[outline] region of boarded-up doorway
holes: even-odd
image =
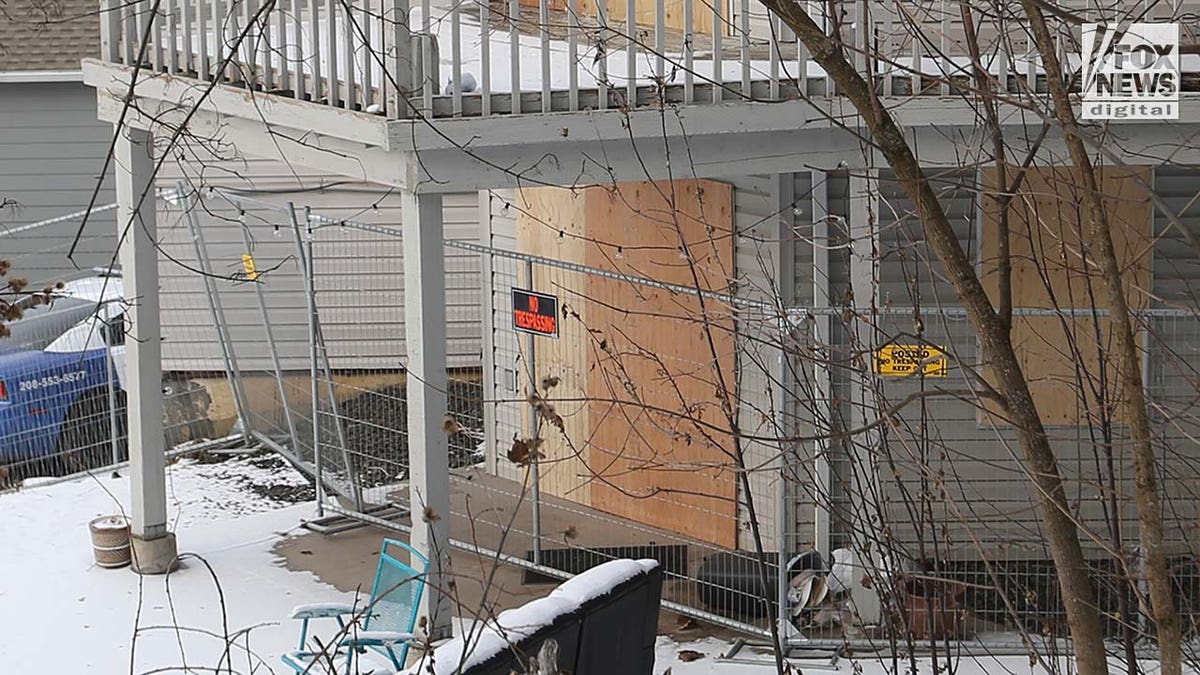
[[[517,235],[519,250],[625,276],[618,278],[538,264],[534,270],[535,290],[559,295],[563,312],[559,340],[537,339],[536,378],[552,375],[559,381],[548,394],[563,422],[563,431],[548,430],[545,435],[542,490],[607,512],[724,547],[737,545],[737,483],[730,456],[732,444],[718,394],[722,383],[734,397],[734,330],[732,309],[721,300],[662,287],[668,285],[726,293],[733,277],[733,187],[707,180],[623,184],[577,190],[545,188],[523,190],[518,198]]]

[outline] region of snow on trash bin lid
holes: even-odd
[[[551,624],[562,615],[567,614],[578,609],[578,604],[573,602],[566,598],[551,595],[531,601],[519,607],[501,612],[497,617],[497,623],[506,635],[524,638],[542,628]]]
[[[497,617],[495,625],[469,635],[457,637],[436,648],[432,655],[433,666],[431,671],[428,658],[406,671],[407,675],[451,675],[486,662],[511,646],[550,625],[562,615],[568,614],[578,608],[578,604],[564,598],[546,596],[529,602],[519,607],[502,612]]]
[[[610,560],[588,570],[564,582],[551,593],[551,597],[565,598],[580,605],[605,595],[618,585],[644,572],[648,572],[659,566],[658,561],[651,559],[634,560],[626,559]]]
[[[402,675],[452,675],[470,669],[497,654],[509,644],[508,640],[498,634],[494,628],[489,627],[463,636],[456,637],[436,648],[433,652],[423,656],[407,670]]]

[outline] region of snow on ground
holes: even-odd
[[[296,647],[297,627],[285,618],[295,605],[318,602],[353,602],[353,598],[320,581],[313,574],[286,570],[271,548],[279,539],[296,532],[302,518],[312,514],[312,502],[290,503],[311,497],[306,481],[275,457],[258,455],[213,463],[185,459],[169,468],[170,513],[181,551],[198,555],[167,577],[139,577],[128,569],[103,569],[93,563],[87,523],[95,517],[122,513],[129,505],[129,479],[103,475],[0,494],[0,580],[0,653],[4,653],[3,672],[142,673],[210,672],[223,664],[234,673],[285,673],[278,655]],[[766,675],[775,671],[770,655],[745,647],[732,662],[720,657],[731,649],[728,641],[712,638],[683,642],[659,636],[653,675]],[[862,657],[835,663],[826,657],[791,662],[798,672],[873,675],[909,671],[909,662]],[[977,675],[999,672],[1020,675],[1046,672],[1021,655],[957,659],[957,675]],[[928,656],[918,663],[917,674],[934,673]],[[1145,673],[1157,672],[1157,664],[1143,664]],[[228,646],[224,635],[237,636]]]
[[[953,673],[957,675],[1050,675],[1051,671],[1039,665],[1031,665],[1028,656],[1018,654],[994,655],[978,652],[974,654],[957,654],[949,659],[940,653],[936,669],[929,655],[919,657],[914,663],[903,657],[894,662],[890,656],[843,658],[834,659],[830,654],[789,660],[793,673],[811,675],[932,675],[938,673]],[[730,660],[720,658],[731,649],[728,642],[713,638],[687,642],[678,642],[661,635],[656,644],[655,675],[771,675],[776,672],[773,656],[768,652],[745,647]],[[1154,675],[1160,671],[1157,662],[1141,661],[1138,666],[1143,674]],[[1110,673],[1126,672],[1124,664],[1110,658]],[[1062,659],[1056,673],[1074,672],[1075,666]],[[1193,675],[1196,671],[1185,667],[1184,672]]]
[[[270,549],[279,538],[296,529],[301,519],[313,513],[312,502],[290,505],[263,495],[274,486],[302,488],[301,479],[268,456],[205,464],[189,460],[169,468],[170,511],[181,551],[198,554],[211,566],[215,580],[200,560],[192,559],[170,577],[169,596],[166,577],[138,577],[129,568],[107,569],[94,566],[87,523],[94,517],[123,512],[129,505],[128,478],[87,478],[0,495],[0,539],[5,542],[0,565],[0,631],[5,672],[43,672],[47,662],[70,666],[69,672],[129,673],[132,650],[135,674],[161,668],[216,667],[225,653],[224,634],[252,628],[229,651],[235,672],[251,672],[259,659],[280,673],[279,653],[295,647],[296,627],[285,620],[294,604],[353,600],[318,580],[311,574],[285,570]],[[141,629],[134,641],[135,622]]]

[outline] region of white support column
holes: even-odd
[[[428,619],[427,629],[432,640],[450,636],[452,610],[444,582],[448,579],[450,519],[448,437],[442,426],[447,410],[446,334],[443,205],[442,195],[402,192],[402,214],[407,362],[407,395],[410,485],[410,502],[413,514],[412,546],[430,559],[430,569],[419,615]]]
[[[133,568],[140,573],[166,573],[176,556],[175,534],[167,532],[167,523],[158,275],[156,241],[156,201],[151,133],[125,127],[119,131],[115,147],[119,253],[130,338],[126,342],[126,382],[132,506]]]
[[[855,610],[862,621],[869,624],[878,622],[881,611],[878,588],[866,588],[860,581],[867,576],[876,576],[879,547],[876,541],[883,525],[878,519],[879,507],[873,500],[880,492],[874,451],[879,441],[878,435],[871,430],[847,441],[852,467],[850,515],[854,520],[855,581],[851,595]],[[854,327],[855,349],[868,350],[873,346],[874,311],[877,306],[878,230],[874,220],[877,216],[878,174],[873,168],[852,170],[849,180],[849,230],[851,237],[850,280],[856,318]],[[853,376],[851,392],[851,428],[862,428],[877,415],[872,387],[873,352],[863,354],[863,368]],[[863,547],[868,541],[874,560],[867,558]]]

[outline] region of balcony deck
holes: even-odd
[[[756,0],[722,0],[715,11],[709,0],[626,0],[621,14],[603,0],[504,0],[505,4],[410,5],[403,0],[276,0],[163,0],[152,18],[149,0],[103,0],[102,60],[84,60],[84,79],[99,90],[99,117],[177,136],[181,119],[217,134],[248,156],[273,159],[421,192],[451,192],[534,184],[571,185],[670,177],[679,157],[687,157],[689,173],[710,178],[793,170],[799,156],[812,165],[834,166],[863,152],[852,109],[796,41],[766,17]],[[942,32],[916,40],[894,13],[896,4],[862,0],[850,6],[871,20],[861,25],[843,16],[848,49],[901,126],[912,128],[928,164],[956,166],[962,162],[960,143],[983,144],[977,103],[970,94],[970,60],[961,53],[961,24],[949,13],[909,16]],[[1006,92],[1001,123],[1016,128],[1030,123],[1029,111],[1044,106],[1043,70],[1015,35],[981,23],[979,30],[995,86]],[[1200,161],[1191,140],[1200,117],[1200,59],[1193,48],[1181,57],[1183,91],[1178,124],[1109,125],[1109,138],[1137,138],[1128,149],[1109,143],[1109,151],[1136,163],[1142,143],[1184,147],[1176,161]],[[1183,44],[1196,43],[1200,0],[1187,0],[1176,7]],[[1064,60],[1078,68],[1075,46],[1064,42]],[[474,79],[473,91],[456,91],[464,79]],[[131,81],[137,106],[125,106]],[[959,4],[933,2],[948,13]],[[876,61],[865,61],[869,42]]]
[[[280,0],[165,0],[153,16],[148,0],[104,0],[103,59],[139,68],[400,119],[470,117],[716,103],[732,101],[776,101],[835,94],[821,71],[784,27],[754,0],[630,0],[610,5],[606,0],[515,0],[411,6],[406,0]],[[864,0],[847,5],[840,29],[857,66],[872,75],[881,96],[946,95],[969,73],[970,63],[962,43],[962,22],[954,3],[924,3],[900,16],[894,3]],[[982,19],[978,27],[985,62],[1001,88],[1017,96],[1042,89],[1041,69],[1024,38]],[[1184,71],[1200,73],[1200,55],[1184,56]],[[913,39],[913,22],[930,31],[923,39]],[[1179,6],[1175,16],[1195,16]]]

